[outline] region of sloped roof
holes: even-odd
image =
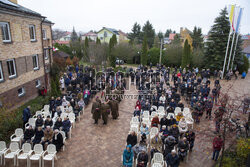
[[[118,33],[124,36],[127,36],[127,34],[120,30],[119,29]]]
[[[56,51],[53,53],[54,58],[55,57],[64,58],[66,58],[70,57],[70,55],[62,51],[58,51],[60,50]]]
[[[119,35],[119,33],[116,29],[104,27],[99,31],[98,32],[98,33],[104,29],[105,29],[109,31],[114,34]]]
[[[244,48],[242,52],[245,53],[250,54],[250,46],[249,46],[245,48]]]
[[[176,34],[174,33],[170,33],[169,36],[169,40],[174,40],[174,38]]]
[[[18,4],[15,4],[7,0],[0,0],[0,8],[3,8],[7,10],[14,10],[12,11],[20,12],[25,14],[41,17],[45,17],[41,15],[41,14],[29,9],[22,6]]]
[[[84,34],[83,36],[97,36],[97,34],[93,32],[90,31],[90,32]]]

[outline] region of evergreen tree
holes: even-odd
[[[157,35],[160,40],[164,38],[162,31],[161,33],[160,31]]]
[[[84,44],[84,55],[85,61],[89,61],[88,48],[89,50],[89,41],[88,37],[85,37]]]
[[[132,31],[131,29],[132,32],[128,34],[128,37],[130,40],[131,45],[132,43],[137,44],[136,42],[139,42],[140,44],[141,36],[141,26],[136,22],[133,26]],[[136,39],[138,40],[135,40]]]
[[[73,30],[71,34],[71,42],[74,42],[78,40],[78,36],[76,32],[74,27],[73,26]]]
[[[194,49],[201,48],[203,47],[203,43],[202,32],[201,28],[198,27],[198,28],[195,26],[193,31],[191,35],[191,36],[193,40],[193,41],[192,45]]]
[[[229,32],[230,30],[230,24],[229,19],[227,15],[227,10],[225,7],[222,11],[221,9],[220,15],[216,18],[215,19],[214,24],[211,28],[209,32],[208,42],[205,45],[205,62],[206,66],[204,67],[214,70],[222,70],[223,68],[224,61],[226,50]],[[242,41],[239,39],[238,45],[236,50],[235,59],[235,64],[240,64],[243,59],[242,60],[241,47]],[[230,50],[229,50],[226,63],[228,61]],[[231,48],[231,40],[230,42],[229,49]]]
[[[116,57],[113,51],[114,48],[117,43],[117,39],[115,33],[110,40],[109,43],[109,62],[112,67],[115,68],[115,65]]]
[[[101,44],[101,42],[99,38],[97,36],[96,43],[97,44]]]
[[[155,30],[154,30],[152,25],[148,20],[144,25],[142,29],[142,33],[145,38],[146,35],[147,41],[148,47],[152,48],[151,47],[153,46],[155,34]]]
[[[190,67],[191,57],[191,47],[188,43],[188,40],[185,40],[184,47],[183,51],[182,62],[181,64],[182,68],[187,68],[187,67],[189,68]]]
[[[160,40],[158,36],[156,36],[154,40],[154,42],[153,47],[158,48],[160,48],[160,44],[161,46],[160,41]]]
[[[171,29],[167,29],[165,35],[165,37],[169,37],[169,34],[173,32],[172,31]]]
[[[148,37],[144,36],[143,44],[142,45],[141,57],[140,61],[141,59],[141,64],[144,65],[148,64],[147,63],[147,58],[148,44],[147,38]]]
[[[177,34],[174,36],[174,40],[170,43],[173,44],[180,45],[181,43],[180,36],[181,35]]]

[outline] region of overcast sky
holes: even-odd
[[[219,14],[220,10],[230,4],[236,4],[244,8],[243,12],[243,16],[241,24],[241,33],[245,34],[250,32],[250,0],[18,0],[19,4],[38,12],[45,16],[55,24],[52,28],[59,28],[65,30],[72,31],[73,25],[77,31],[87,32],[90,30],[99,30],[103,27],[107,27],[111,28],[120,29],[125,32],[130,32],[134,23],[137,22],[142,26],[148,20],[150,21],[157,32],[161,31],[165,33],[166,29],[170,28],[179,32],[181,27],[186,27],[192,31],[195,25],[202,28],[203,34],[207,34],[215,19]]]

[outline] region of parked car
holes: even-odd
[[[124,61],[119,59],[116,59],[116,65],[123,65],[124,63]]]

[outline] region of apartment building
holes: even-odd
[[[23,103],[37,96],[38,94],[38,90],[43,87],[49,89],[50,85],[50,80],[49,76],[52,60],[52,31],[51,27],[53,23],[47,20],[45,16],[19,5],[16,0],[0,0],[0,72],[0,106],[4,106],[13,107]]]

